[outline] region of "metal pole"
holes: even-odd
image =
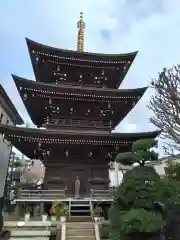
[[[120,186],[119,185],[119,172],[118,174],[119,170],[119,164],[116,162],[114,162],[115,175],[116,181],[116,187]]]

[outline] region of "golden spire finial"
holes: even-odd
[[[84,51],[84,34],[85,24],[83,20],[83,12],[80,12],[80,19],[77,24],[78,32],[77,48],[77,51]]]

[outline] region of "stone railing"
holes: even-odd
[[[5,221],[4,224],[4,228],[10,231],[11,232],[11,236],[10,239],[24,239],[22,240],[29,239],[51,239],[52,236],[60,237],[58,238],[56,239],[61,239],[61,225],[50,221],[43,222],[41,221],[30,221],[26,222],[20,221]],[[59,236],[59,232],[60,234],[60,236]]]
[[[98,240],[102,240],[100,238],[99,227],[97,222],[95,222],[94,225],[95,235],[95,239]]]

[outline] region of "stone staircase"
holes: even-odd
[[[91,202],[88,200],[71,200],[69,204],[69,220],[73,222],[85,222],[92,221],[91,210]]]
[[[11,221],[5,221],[4,224],[4,228],[7,230],[11,231],[11,235],[10,240],[16,240],[20,239],[25,240],[32,240],[30,239],[39,240],[45,240],[50,238],[51,232],[54,229],[52,228],[56,229],[56,225],[52,226],[52,224],[53,223],[49,222],[44,223],[40,221],[30,221],[23,224],[23,222]],[[21,222],[22,224],[22,225],[20,224]]]
[[[78,222],[78,224],[74,222],[70,223],[67,223],[66,228],[66,240],[96,240],[95,235],[94,224],[91,222]]]

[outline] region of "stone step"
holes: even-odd
[[[70,210],[90,210],[91,209],[90,206],[74,206],[76,205],[72,206],[71,205]]]
[[[70,207],[89,207],[89,209],[91,205],[89,203],[79,202],[73,203],[75,202],[71,202],[70,205]]]
[[[86,221],[91,221],[92,220],[90,212],[89,214],[87,213],[82,214],[81,212],[81,215],[77,213],[72,213],[70,217],[70,222],[75,222],[75,221],[79,222]]]
[[[70,229],[68,228],[66,232],[67,234],[67,236],[77,236],[75,235],[80,236],[94,236],[94,229],[89,228],[91,229],[76,229],[78,228],[74,229],[72,228]]]
[[[90,204],[89,203],[85,204],[86,203],[82,204],[84,203],[71,203],[71,207],[90,207]]]
[[[83,200],[82,198],[80,202],[79,199],[78,200],[72,201],[71,200],[70,207],[70,221],[90,221],[92,219],[88,217],[91,217],[91,209],[90,202],[87,200]],[[78,219],[80,218],[81,220]],[[83,216],[83,220],[82,219]]]
[[[70,218],[70,222],[92,222],[92,218],[89,214],[89,216],[81,216],[77,215],[79,216],[71,216]]]
[[[96,240],[95,236],[87,236],[89,237],[85,236],[79,236],[75,235],[77,236],[67,236],[67,238],[65,239],[70,240],[85,240],[83,239],[88,240]]]
[[[66,227],[67,225],[67,229],[85,229],[83,230],[90,229],[94,229],[94,224],[91,222],[83,222],[80,221],[76,222],[67,222]]]
[[[77,204],[79,203],[83,204],[82,203],[88,204],[91,202],[87,199],[88,200],[84,199],[77,199],[79,200],[75,199],[71,199],[70,203],[71,201],[71,205],[73,202],[74,204],[77,203]]]
[[[90,212],[90,209],[74,209],[72,210],[70,211],[72,212]]]

